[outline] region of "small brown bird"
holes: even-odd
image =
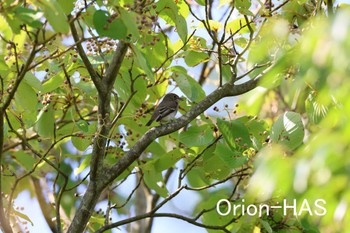
[[[159,122],[166,122],[174,118],[178,110],[179,104],[179,102],[181,99],[178,95],[171,93],[165,95],[161,103],[156,107],[152,116],[148,123],[147,122],[146,126],[150,126],[151,125],[153,121]]]

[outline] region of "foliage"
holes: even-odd
[[[116,228],[131,232],[151,232],[154,219],[158,217],[176,218],[212,232],[340,232],[350,228],[349,214],[344,211],[350,202],[348,169],[350,101],[347,95],[349,89],[350,13],[345,4],[337,8],[322,1],[241,1],[201,1],[142,0],[102,1],[44,0],[26,2],[5,0],[0,3],[0,71],[1,85],[0,108],[0,161],[1,165],[0,188],[0,227],[5,232],[31,229],[25,222],[36,225],[36,216],[26,213],[14,203],[20,193],[26,190],[38,200],[42,213],[52,232],[103,232]],[[153,106],[167,92],[181,93],[187,99],[180,104],[181,118],[164,125],[149,128],[145,126],[153,110]],[[185,191],[201,197],[189,216],[177,211],[166,213],[159,211],[161,207],[168,206]],[[281,204],[294,205],[299,211],[276,209],[251,216],[241,206],[257,207],[262,204],[272,207]],[[235,214],[219,215],[230,210],[230,205],[241,205]],[[327,213],[321,216],[318,204],[326,209]],[[217,205],[221,199],[227,200],[229,205]],[[105,207],[103,211],[97,210],[96,204]],[[233,102],[227,96],[238,96]],[[223,105],[216,103],[223,98]]]

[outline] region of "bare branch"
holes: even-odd
[[[102,81],[96,72],[94,68],[88,58],[81,44],[81,40],[79,37],[78,33],[74,24],[74,20],[72,20],[72,16],[70,15],[68,18],[70,22],[70,26],[73,38],[76,44],[76,47],[79,54],[85,66],[89,73],[94,84],[99,92],[103,89],[102,82]]]
[[[126,43],[122,41],[121,40],[118,44],[118,46],[116,52],[115,52],[113,57],[111,63],[106,71],[104,82],[106,87],[110,89],[111,90],[115,81],[120,68],[123,60],[127,51],[128,47],[128,43]]]
[[[196,226],[207,229],[220,230],[227,233],[230,233],[230,231],[226,229],[227,226],[233,222],[237,220],[234,218],[227,223],[221,226],[215,225],[209,225],[198,222],[192,218],[187,217],[182,215],[171,213],[154,213],[154,214],[150,212],[151,213],[148,213],[129,218],[109,225],[107,225],[101,228],[97,231],[94,233],[101,233],[113,228],[127,224],[131,222],[137,221],[143,219],[152,217],[155,218],[160,217],[164,217],[173,218],[185,221]]]

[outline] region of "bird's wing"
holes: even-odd
[[[160,104],[157,109],[159,112],[159,114],[156,120],[157,121],[158,121],[177,110],[178,105],[175,101],[175,103],[170,103],[170,106],[169,103],[166,105],[164,105]]]

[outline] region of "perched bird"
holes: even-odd
[[[174,118],[178,110],[179,104],[179,102],[181,99],[178,95],[171,93],[165,95],[161,103],[156,107],[152,116],[148,123],[147,122],[146,126],[150,126],[151,125],[153,121],[159,122],[166,122]]]

